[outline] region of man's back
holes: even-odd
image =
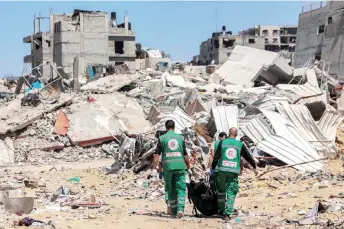
[[[159,137],[159,142],[161,146],[162,150],[162,161],[163,167],[165,171],[172,170],[178,170],[182,169],[182,170],[186,169],[186,167],[184,161],[185,149],[184,136],[177,134],[172,131],[168,131],[167,133]]]
[[[221,154],[220,159],[218,163],[218,171],[229,172],[239,173],[240,171],[240,163],[241,151],[243,143],[239,141],[234,138],[227,138],[220,143],[222,144],[218,147],[221,147]]]

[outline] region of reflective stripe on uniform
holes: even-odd
[[[235,169],[223,167],[219,167],[218,170],[219,171],[230,172],[239,174],[241,172],[237,169]]]
[[[180,159],[168,159],[170,160],[165,160],[161,163],[163,164],[167,164],[173,162],[173,163],[176,162],[184,162],[184,160]]]

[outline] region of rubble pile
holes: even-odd
[[[331,93],[338,82],[336,78],[321,70],[321,62],[308,63],[304,68],[295,69],[288,65],[286,60],[277,53],[240,46],[236,46],[232,53],[243,56],[239,61],[231,57],[221,66],[215,66],[212,72],[205,68],[180,65],[164,72],[144,70],[135,73],[119,72],[88,81],[81,88],[82,94],[64,94],[54,89],[54,95],[59,92],[59,100],[54,104],[41,103],[32,107],[18,105],[21,96],[9,102],[3,115],[2,134],[13,138],[16,162],[30,161],[37,163],[35,156],[45,154],[41,158],[61,159],[69,161],[114,156],[114,163],[109,169],[113,174],[121,169],[132,169],[136,174],[151,167],[157,137],[165,131],[164,122],[170,118],[176,122],[176,132],[185,136],[187,140],[188,155],[195,157],[195,171],[201,178],[209,150],[208,144],[222,131],[228,132],[231,127],[239,128],[240,136],[251,150],[257,159],[271,164],[304,164],[295,166],[297,170],[314,171],[322,170],[323,164],[322,159],[337,157],[337,150],[335,142],[336,130],[344,118],[336,108],[341,99],[337,94]],[[25,121],[15,119],[17,115],[26,117]]]
[[[220,132],[228,133],[231,126],[239,129],[239,138],[247,145],[263,173],[259,181],[265,183],[272,165],[285,169],[291,167],[298,171],[295,177],[281,173],[270,177],[269,183],[263,184],[270,189],[281,191],[279,186],[284,186],[288,183],[297,184],[310,181],[315,182],[306,186],[305,191],[335,187],[344,179],[343,172],[334,176],[332,172],[325,171],[326,161],[340,157],[343,144],[343,134],[336,131],[341,129],[344,118],[342,111],[344,94],[333,93],[338,82],[337,78],[322,70],[321,62],[308,63],[304,68],[295,69],[288,65],[286,60],[277,53],[240,46],[236,46],[227,62],[220,66],[212,66],[212,72],[205,68],[194,68],[190,66],[179,66],[163,72],[147,70],[131,73],[120,69],[113,74],[86,81],[80,88],[81,94],[71,86],[65,90],[52,89],[54,101],[50,100],[49,94],[46,88],[31,88],[29,93],[37,94],[41,103],[28,105],[22,103],[23,95],[19,94],[14,98],[3,103],[3,111],[0,115],[0,162],[1,166],[29,164],[56,164],[60,161],[67,162],[91,161],[95,159],[111,158],[113,163],[101,169],[100,173],[115,180],[118,185],[106,195],[128,199],[158,200],[164,197],[164,182],[151,172],[153,159],[158,137],[166,132],[165,125],[166,120],[173,120],[176,125],[175,132],[184,136],[195,180],[203,179],[209,158],[210,145]],[[246,193],[255,185],[252,179],[242,176],[241,181],[244,192],[242,197],[254,197],[254,193]],[[289,191],[283,194],[273,193],[264,193],[265,197],[297,198],[296,193]],[[59,196],[66,192],[67,188],[61,188]],[[299,209],[303,216],[307,211]],[[80,202],[76,207],[85,207]],[[74,177],[74,183],[81,178]],[[61,91],[73,91],[68,94]],[[78,190],[85,194],[86,190]]]

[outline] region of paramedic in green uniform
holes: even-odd
[[[239,189],[238,180],[238,176],[240,172],[240,160],[242,155],[245,160],[249,162],[253,168],[256,175],[257,175],[256,166],[255,162],[245,145],[240,141],[236,140],[237,134],[237,129],[233,127],[229,131],[229,138],[222,140],[219,144],[217,148],[214,156],[214,160],[212,164],[212,168],[217,172],[217,190],[218,188],[217,199],[219,211],[224,215],[224,220],[228,221],[230,220],[230,216],[233,212],[234,202]]]
[[[168,194],[168,200],[171,210],[172,217],[176,217],[180,218],[184,216],[185,201],[186,191],[186,180],[185,176],[187,171],[190,175],[192,174],[184,140],[184,136],[174,133],[175,125],[173,120],[168,120],[165,124],[166,129],[167,133],[159,137],[159,138],[155,154],[154,156],[153,169],[156,169],[158,164],[160,153],[162,156],[162,163],[163,173],[165,184],[165,189]]]

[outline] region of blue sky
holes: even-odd
[[[17,75],[21,74],[23,67],[23,57],[30,53],[30,45],[22,43],[22,38],[32,33],[33,27],[33,15],[41,12],[42,16],[48,16],[51,7],[54,13],[60,13],[71,12],[75,9],[96,10],[109,12],[116,11],[118,20],[121,24],[123,20],[125,10],[127,10],[132,27],[136,34],[136,41],[145,46],[164,50],[166,53],[170,53],[173,60],[190,61],[193,55],[198,54],[200,42],[209,38],[216,29],[216,24],[219,31],[223,24],[235,34],[241,29],[251,27],[255,24],[268,25],[297,25],[299,12],[308,3],[292,1],[288,2],[0,2],[0,26],[3,32],[0,38],[0,77],[9,74]],[[43,23],[44,28],[48,28],[48,21]]]

